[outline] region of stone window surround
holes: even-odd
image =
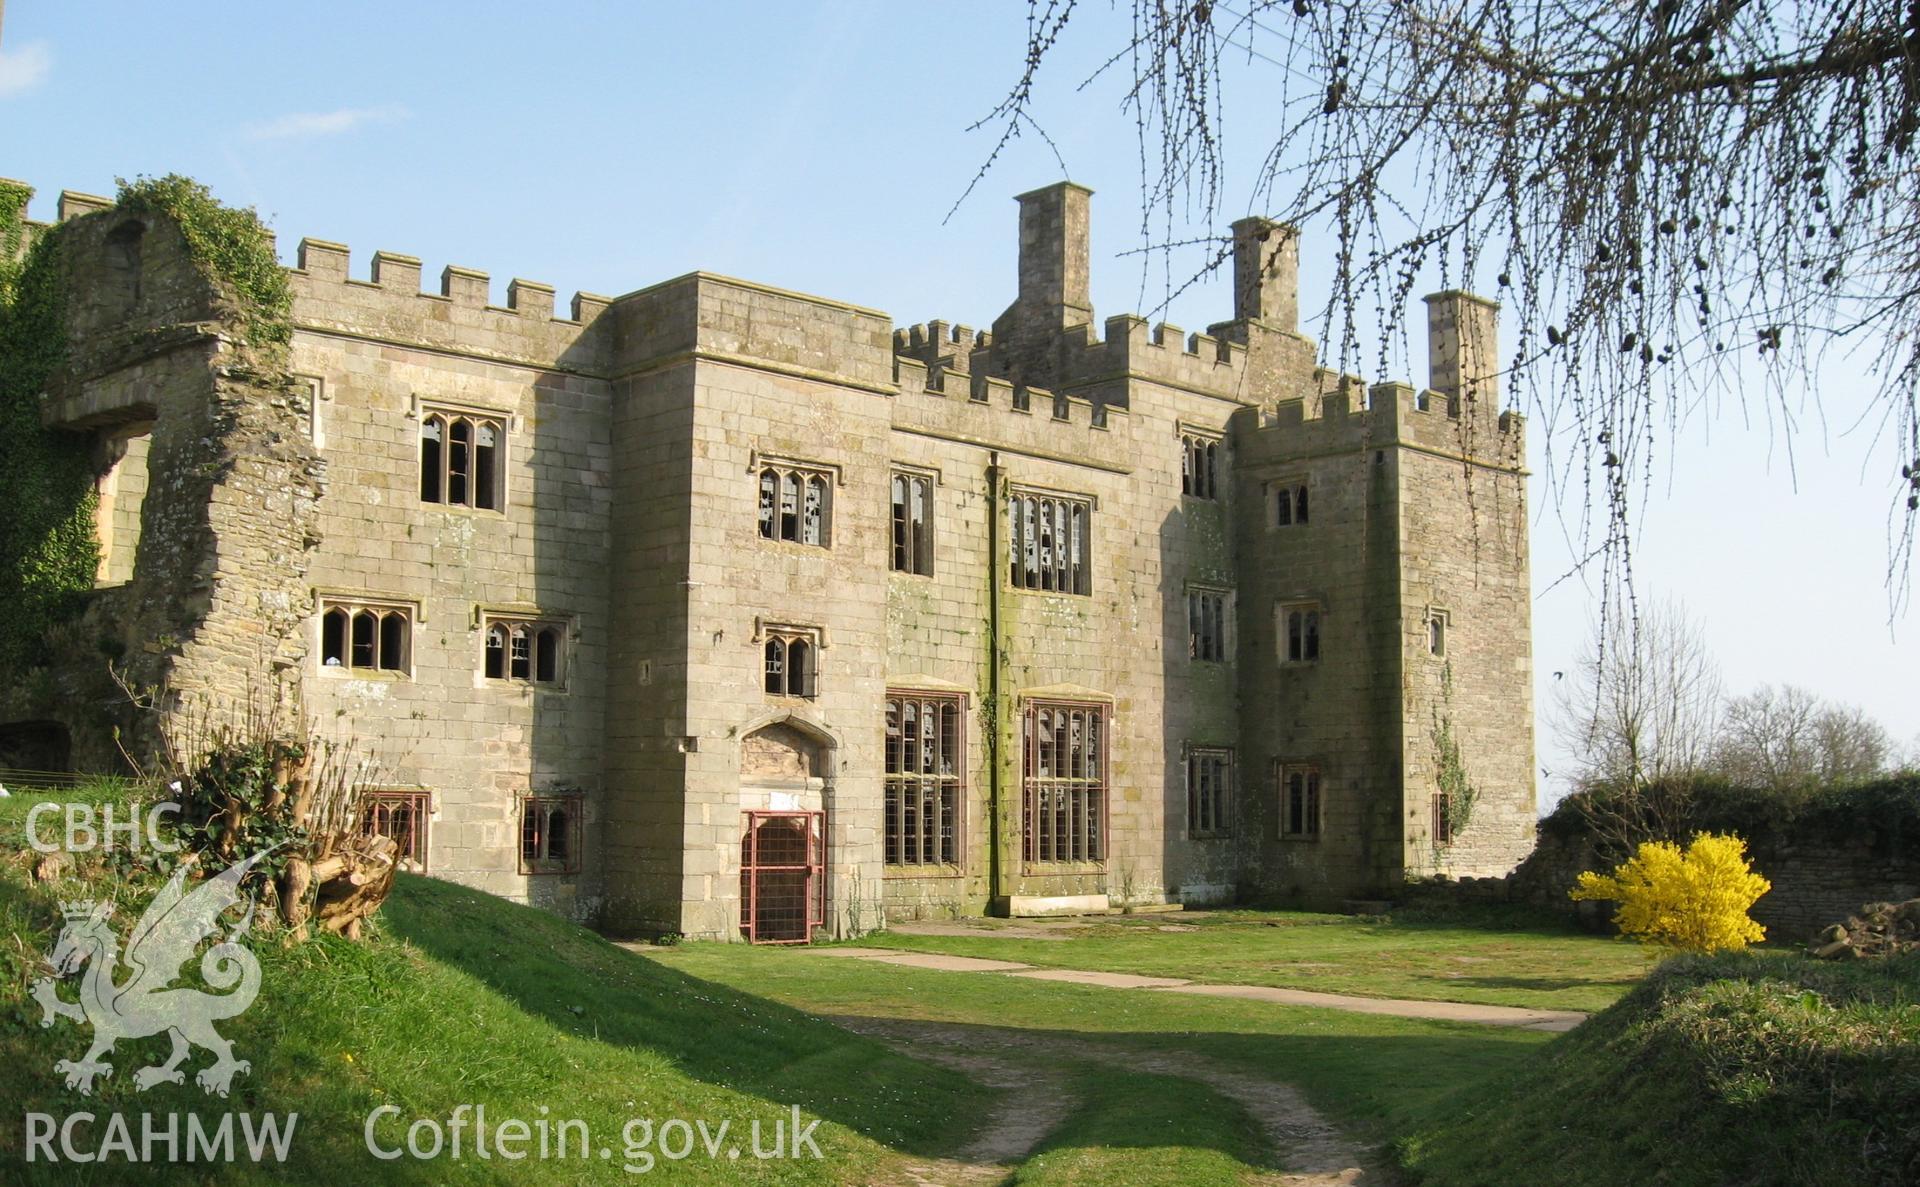
[[[1321,764],[1316,760],[1293,759],[1274,759],[1276,816],[1275,835],[1283,842],[1315,843],[1321,839],[1324,814],[1324,778]],[[1297,773],[1303,776],[1302,829],[1294,830],[1289,827],[1291,821],[1289,777]]]
[[[552,694],[564,694],[569,691],[572,666],[572,651],[580,636],[577,618],[570,614],[544,610],[530,604],[475,604],[472,620],[473,629],[478,632],[478,659],[475,667],[477,687],[501,688],[508,687]],[[505,675],[498,677],[487,676],[486,668],[488,635],[495,623],[510,627],[521,626],[534,630],[551,627],[558,628],[560,635],[556,679],[548,682]]]
[[[323,677],[333,679],[368,679],[411,680],[414,672],[415,650],[412,637],[426,618],[423,604],[415,599],[351,590],[315,588],[312,620],[311,651]],[[349,623],[346,647],[351,648],[351,624],[353,617],[364,609],[380,614],[391,611],[400,611],[406,615],[408,624],[405,659],[398,669],[355,667],[348,662],[337,665],[326,665],[324,650],[325,619],[330,610],[345,610]]]
[[[917,785],[936,784],[935,799],[950,799],[952,816],[951,859],[926,862],[890,861],[884,865],[887,878],[961,877],[965,873],[968,806],[968,717],[971,699],[966,692],[890,685],[884,694],[889,708],[912,701],[923,710],[929,706],[952,707],[955,715],[953,733],[936,744],[937,751],[951,750],[951,771],[930,773],[906,771],[903,754],[899,772],[885,769],[894,757],[894,742],[886,741],[887,754],[883,764],[883,779],[890,797],[897,791],[903,796]],[[883,834],[895,824],[891,816],[883,824]]]
[[[897,532],[900,526],[892,501],[893,484],[898,481],[921,482],[926,484],[925,516],[920,547],[915,549],[911,534],[906,546],[910,552],[908,567],[902,569],[897,562],[900,543],[889,535],[890,572],[910,576],[933,576],[935,572],[936,535],[938,528],[937,491],[942,482],[939,469],[893,461],[890,465],[888,483],[890,533]]]
[[[325,406],[333,401],[332,393],[324,377],[296,372],[292,378],[308,387],[308,423],[311,443],[317,448],[326,448],[326,427]]]
[[[396,855],[397,861],[416,863],[416,872],[427,872],[429,865],[431,821],[436,813],[433,794],[429,790],[415,786],[378,786],[359,788],[356,807],[359,813],[358,827],[362,834],[372,833],[376,819],[389,818],[396,808],[406,808],[412,812],[410,835],[405,838],[393,837],[401,846]]]
[[[1225,431],[1215,427],[1198,425],[1177,419],[1173,428],[1181,446],[1182,468],[1182,497],[1201,501],[1216,502],[1223,501],[1220,484],[1221,472],[1227,469]],[[1193,459],[1200,456],[1211,463],[1211,472],[1204,483],[1196,485],[1192,468]],[[1195,448],[1205,449],[1204,456]]]
[[[490,508],[446,501],[444,489],[441,502],[430,502],[420,499],[415,490],[415,505],[435,511],[493,516],[504,515],[513,498],[511,480],[512,442],[522,431],[521,417],[509,409],[489,404],[446,399],[414,392],[405,416],[417,426],[413,432],[414,478],[417,487],[420,470],[424,464],[422,455],[424,423],[432,416],[495,420],[502,425],[502,439],[497,446],[496,472],[497,506]]]
[[[1204,583],[1189,582],[1186,586],[1190,642],[1189,647],[1189,659],[1196,663],[1232,663],[1234,658],[1236,605],[1235,591],[1229,587]],[[1193,629],[1195,598],[1209,596],[1218,597],[1220,601],[1218,624],[1219,656],[1202,656],[1197,633]]]
[[[1451,621],[1450,611],[1444,608],[1428,605],[1423,620],[1427,627],[1426,651],[1430,657],[1443,660],[1447,658]]]
[[[750,642],[762,657],[760,689],[765,697],[780,702],[818,699],[823,655],[828,645],[826,631],[822,626],[764,619],[756,616]],[[775,692],[766,688],[764,663],[767,645],[775,639],[785,639],[789,645],[795,640],[805,642],[810,650],[809,669],[805,674],[804,691]],[[791,688],[790,660],[782,660],[789,667],[782,675]]]
[[[1233,746],[1190,744],[1186,747],[1187,811],[1186,836],[1193,840],[1228,839],[1233,835],[1233,817],[1238,782],[1237,759]],[[1202,814],[1200,781],[1196,779],[1200,761],[1222,760],[1225,783],[1213,785],[1212,826],[1200,828],[1198,822]]]
[[[1323,600],[1311,597],[1296,597],[1276,601],[1274,611],[1277,663],[1284,668],[1307,668],[1318,664],[1324,645],[1326,627],[1329,616]],[[1290,617],[1293,612],[1307,612],[1313,615],[1312,647],[1308,648],[1303,640],[1303,653],[1301,658],[1291,658]]]
[[[1312,484],[1308,475],[1300,474],[1266,480],[1264,484],[1265,520],[1268,531],[1311,526],[1312,501],[1310,495]],[[1288,510],[1286,521],[1282,522],[1279,510],[1283,499]],[[1295,508],[1304,504],[1306,514],[1298,514]]]
[[[1094,525],[1099,506],[1098,496],[1092,494],[1009,482],[1002,505],[993,512],[1004,516],[1009,553],[1001,562],[1008,578],[1005,588],[1013,592],[1057,596],[1092,596],[1092,578],[1096,537]],[[1024,585],[1015,580],[1008,560],[1017,555],[1023,539],[1013,520],[1013,508],[1019,500],[1048,500],[1083,509],[1085,516],[1084,550],[1077,570],[1069,564],[1068,577],[1078,580],[1075,589],[1047,589],[1037,585]],[[1039,573],[1036,550],[1036,567],[1032,572]]]
[[[751,479],[756,519],[756,537],[767,544],[780,545],[791,544],[801,548],[831,550],[833,543],[833,523],[837,489],[845,485],[844,471],[839,464],[818,461],[787,454],[754,449],[750,451],[748,473]],[[796,538],[788,540],[781,536],[777,518],[780,513],[777,492],[773,512],[776,517],[773,534],[769,536],[761,527],[758,520],[763,472],[769,469],[822,478],[824,489],[819,542],[804,541],[804,518],[805,482],[800,493],[801,502],[796,508],[796,515],[801,521],[796,528]]]
[[[585,795],[578,792],[527,792],[519,797],[520,834],[516,847],[518,855],[518,871],[525,876],[577,875],[582,869],[581,841],[584,834],[583,819]],[[557,859],[551,857],[551,837],[547,831],[555,810],[566,812],[564,857]],[[535,836],[541,852],[530,858],[527,853],[528,827],[537,818],[540,822]]]

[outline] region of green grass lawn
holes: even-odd
[[[821,1014],[921,1020],[1030,1031],[1036,1048],[1087,1040],[1134,1052],[1195,1052],[1232,1069],[1292,1083],[1316,1106],[1375,1142],[1418,1129],[1446,1108],[1464,1088],[1513,1072],[1535,1058],[1556,1036],[1519,1029],[1278,1006],[1258,1002],[1041,982],[995,975],[921,970],[788,950],[730,945],[692,945],[648,952],[652,959],[702,979],[745,989]]]
[[[1266,1180],[1285,1160],[1273,1137],[1271,1084],[1289,1085],[1384,1165],[1401,1160],[1436,1185],[1552,1179],[1555,1126],[1581,1124],[1579,1106],[1539,1108],[1540,1093],[1593,1095],[1621,1082],[1597,1063],[1607,1048],[1584,1030],[1565,1038],[1523,1030],[890,966],[801,950],[710,944],[629,950],[551,915],[434,879],[404,877],[362,944],[326,937],[295,947],[258,933],[252,945],[265,974],[258,1002],[220,1027],[252,1065],[225,1102],[188,1085],[135,1092],[130,1073],[165,1054],[164,1038],[124,1042],[109,1057],[118,1072],[91,1098],[66,1090],[52,1064],[81,1054],[88,1031],[68,1021],[45,1030],[26,991],[62,922],[59,900],[112,890],[135,918],[157,884],[92,859],[50,885],[32,878],[36,857],[15,845],[0,845],[0,1097],[21,1113],[300,1113],[293,1156],[285,1166],[141,1167],[140,1183],[625,1183],[622,1128],[630,1118],[677,1118],[769,1126],[795,1105],[820,1122],[821,1161],[692,1160],[667,1167],[670,1180],[719,1183],[910,1183],[913,1166],[954,1156],[991,1127],[1004,1094],[920,1049],[851,1033],[834,1016],[879,1032],[937,1022],[954,1051],[986,1052],[1056,1096],[1057,1111],[1007,1181],[1028,1185],[1239,1184]],[[1063,966],[1540,1007],[1599,1008],[1645,970],[1635,947],[1499,917],[1381,920],[1267,911],[1103,920],[1063,941],[1006,936],[878,937],[881,943]],[[398,1146],[407,1120],[448,1118],[457,1105],[482,1105],[493,1118],[579,1118],[610,1159],[374,1161],[363,1145],[368,1113],[390,1103],[402,1112],[380,1137]],[[25,1164],[23,1124],[0,1122],[0,1182],[109,1185],[132,1181],[126,1164]],[[1589,1118],[1620,1168],[1645,1171],[1648,1142]],[[1671,1106],[1694,1085],[1686,1064],[1663,1065],[1649,1108]],[[0,830],[18,843],[29,797],[0,800]],[[1909,1021],[1865,1014],[1829,1046]],[[1700,1035],[1725,1021],[1717,997],[1690,1014]],[[1735,1070],[1727,1093],[1753,1103],[1766,1086]]]
[[[1040,966],[1137,973],[1219,983],[1265,985],[1374,996],[1591,1011],[1613,1003],[1649,970],[1649,960],[1637,943],[1587,934],[1538,916],[1493,910],[1472,911],[1453,917],[1356,917],[1299,912],[1233,911],[1107,917],[1067,933],[1067,939],[1020,938],[1002,933],[1010,925],[981,920],[979,933],[960,936],[881,933],[859,943],[1016,961]]]

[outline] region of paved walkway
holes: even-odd
[[[1017,962],[869,947],[809,947],[800,950],[815,955],[855,959],[929,970],[994,973],[1037,980],[1243,999],[1392,1016],[1466,1022],[1552,1032],[1569,1031],[1587,1018],[1584,1013],[1438,1001],[1375,998],[1264,986],[1196,983],[1185,979],[1118,973],[1038,967]]]

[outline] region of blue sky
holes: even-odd
[[[279,232],[284,259],[303,235],[349,243],[359,277],[377,248],[422,256],[429,277],[449,262],[490,272],[497,302],[514,276],[555,284],[562,306],[576,288],[615,295],[698,267],[881,308],[903,324],[936,318],[987,326],[1014,295],[1015,193],[1062,176],[1053,150],[1032,135],[1015,142],[971,197],[946,217],[993,145],[994,132],[965,129],[992,108],[1020,67],[1025,4],[483,4],[91,4],[6,0],[0,38],[0,173],[39,187],[34,214],[49,218],[60,188],[111,194],[115,178],[180,171],[205,181],[226,201],[254,205]],[[1907,743],[1920,739],[1920,617],[1888,621],[1886,517],[1891,459],[1852,427],[1873,387],[1863,359],[1833,361],[1791,435],[1730,405],[1684,425],[1640,517],[1638,573],[1642,593],[1679,598],[1700,618],[1732,691],[1787,681],[1867,708]],[[1125,14],[1089,5],[1042,85],[1039,110],[1071,177],[1095,189],[1093,247],[1095,316],[1155,309],[1166,296],[1160,276],[1141,276],[1138,155],[1117,75],[1075,89],[1125,32]],[[1534,481],[1535,655],[1543,709],[1554,671],[1570,669],[1596,604],[1598,576],[1560,581],[1573,558],[1553,499]],[[1255,62],[1229,88],[1227,220],[1249,212],[1251,172],[1270,139],[1276,74]],[[1185,291],[1157,316],[1194,330],[1230,315],[1229,289],[1219,277]],[[1318,308],[1331,248],[1310,226],[1303,249],[1302,308]],[[1542,766],[1567,769],[1543,719]],[[1397,377],[1424,376],[1425,359],[1396,356]]]

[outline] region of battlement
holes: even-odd
[[[1242,424],[1251,430],[1241,437],[1241,462],[1248,464],[1285,461],[1304,457],[1392,445],[1411,446],[1510,468],[1525,464],[1525,417],[1507,409],[1489,417],[1474,414],[1474,403],[1401,382],[1387,382],[1366,386],[1358,376],[1341,376],[1336,386],[1327,372],[1319,374],[1323,392],[1318,397],[1279,400],[1269,412],[1249,413]]]
[[[929,368],[945,362],[949,369],[967,372],[972,371],[971,358],[974,352],[991,348],[993,337],[990,330],[977,330],[965,324],[953,324],[940,320],[895,329],[894,334],[894,354],[922,360]]]
[[[293,272],[312,281],[362,286],[400,295],[447,301],[456,306],[583,326],[611,303],[611,298],[583,292],[574,293],[567,318],[555,318],[554,286],[516,277],[508,283],[505,306],[490,304],[491,277],[487,272],[451,264],[442,269],[437,293],[421,290],[422,264],[418,257],[381,250],[373,253],[367,281],[354,280],[349,273],[351,249],[345,245],[315,238],[303,238],[299,243]]]
[[[900,353],[894,357],[895,397],[893,420],[896,428],[956,438],[987,446],[1071,460],[1084,460],[1112,469],[1129,468],[1127,407],[1100,402],[1075,394],[1016,384],[1006,379],[949,365],[951,356],[930,366],[920,359]]]
[[[580,291],[571,298],[568,317],[556,317],[555,290],[550,284],[516,277],[507,284],[505,305],[491,304],[491,278],[485,271],[448,264],[440,273],[438,291],[422,291],[422,263],[418,257],[384,250],[372,253],[366,280],[350,275],[352,251],[344,244],[310,237],[300,240],[289,276],[293,283],[295,326],[418,343],[424,347],[485,355],[543,367],[569,362],[583,368],[598,365],[599,351],[577,358],[583,334],[612,303],[612,298]]]

